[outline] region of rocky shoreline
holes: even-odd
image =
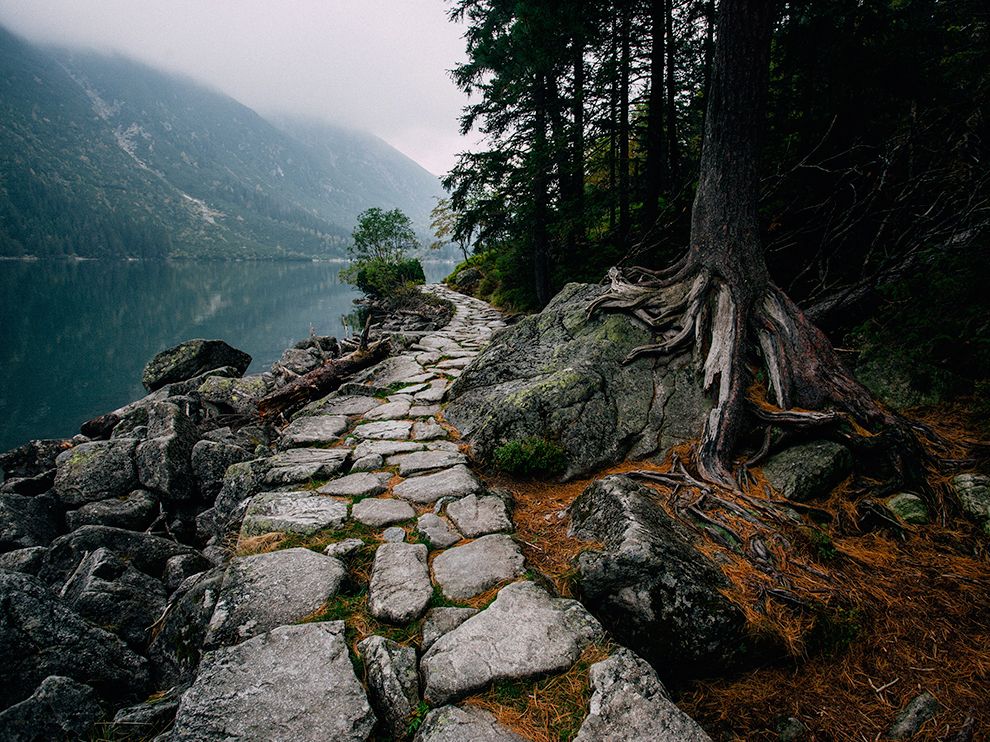
[[[597,480],[569,507],[570,535],[590,544],[575,560],[575,583],[582,602],[561,596],[552,582],[528,565],[515,528],[513,493],[486,487],[475,468],[496,442],[521,433],[551,432],[568,442],[572,472],[591,470],[653,445],[660,451],[680,438],[665,400],[637,410],[617,403],[607,364],[638,338],[618,326],[586,327],[568,313],[593,289],[573,289],[548,312],[506,332],[506,320],[487,304],[436,285],[426,289],[454,306],[453,316],[442,328],[389,327],[396,353],[299,411],[281,431],[268,430],[253,418],[257,398],[341,353],[333,338],[310,338],[287,352],[268,374],[241,376],[250,360],[225,344],[191,346],[149,364],[144,381],[151,395],[83,426],[87,435],[68,441],[35,441],[0,457],[6,477],[0,491],[0,739],[321,740],[415,739],[424,742],[524,739],[468,698],[504,683],[536,682],[586,667],[589,700],[575,740],[708,740],[708,735],[672,702],[654,667],[668,678],[703,676],[767,661],[780,647],[752,641],[718,567],[697,553],[691,533],[660,509],[648,488],[626,475]],[[786,498],[800,503],[849,471],[848,451],[824,441],[784,450],[763,471]],[[577,357],[547,382],[532,334],[560,335],[554,346],[581,345]],[[585,433],[613,435],[628,428],[615,449],[591,451]],[[653,383],[684,386],[685,379],[660,370]],[[601,338],[617,346],[602,354],[580,338]],[[915,730],[936,707],[917,701]],[[550,389],[550,407],[541,410],[532,388]],[[522,429],[498,432],[517,410]],[[600,381],[590,387],[580,379],[592,366]],[[489,430],[486,440],[460,435]],[[969,489],[980,499],[981,479]]]

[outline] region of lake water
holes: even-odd
[[[314,329],[319,335],[344,335],[343,316],[353,311],[358,292],[338,280],[339,264],[288,262],[36,262],[0,261],[0,452],[33,438],[70,437],[83,421],[112,410],[146,394],[140,382],[143,366],[158,351],[191,338],[220,338],[254,357],[249,373],[266,369],[288,347]],[[424,264],[428,281],[437,281],[451,271],[451,264]]]

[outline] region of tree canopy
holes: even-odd
[[[373,260],[393,263],[397,263],[411,250],[417,248],[419,244],[410,219],[398,208],[386,211],[378,207],[372,207],[361,213],[358,218],[358,223],[352,234],[353,245],[348,249],[351,256],[359,260]]]

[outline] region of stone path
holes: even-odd
[[[523,555],[512,534],[511,502],[487,490],[472,471],[456,434],[443,420],[442,405],[450,385],[506,322],[488,304],[433,285],[426,289],[454,303],[456,311],[450,323],[438,332],[418,333],[408,347],[297,414],[283,433],[278,453],[267,461],[263,489],[247,503],[241,529],[241,543],[282,533],[288,545],[311,546],[306,538],[330,537],[323,556],[294,548],[280,557],[244,556],[231,560],[209,636],[212,650],[203,658],[204,669],[181,702],[175,727],[178,739],[209,738],[221,727],[229,738],[307,739],[331,727],[337,732],[320,738],[368,740],[370,712],[355,684],[362,680],[380,730],[398,738],[428,741],[461,739],[520,740],[477,707],[451,705],[497,681],[534,679],[569,669],[587,647],[605,640],[601,626],[578,602],[555,597],[528,579]],[[369,616],[411,638],[401,644],[374,634],[348,650],[362,654],[366,677],[358,678],[339,660],[345,627],[362,632],[350,610],[363,610],[362,625]],[[245,711],[244,699],[273,692],[268,672],[291,681],[278,685],[279,701],[261,704],[273,716],[266,731],[259,713]],[[335,671],[300,680],[292,668],[278,668],[276,650],[292,661],[332,664]],[[342,622],[324,623],[322,631],[285,628],[312,618],[320,597]],[[593,715],[596,736],[609,734],[608,724],[626,722]],[[347,570],[352,580],[350,603],[337,596]],[[337,720],[330,723],[325,705],[332,698]],[[257,672],[235,664],[258,661]],[[306,723],[307,709],[314,709],[311,728]]]

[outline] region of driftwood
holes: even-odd
[[[373,365],[387,358],[390,352],[389,340],[385,338],[339,358],[327,362],[322,366],[294,380],[285,386],[260,399],[257,404],[259,417],[263,420],[270,420],[290,412],[321,396],[328,394],[338,388],[351,374]]]

